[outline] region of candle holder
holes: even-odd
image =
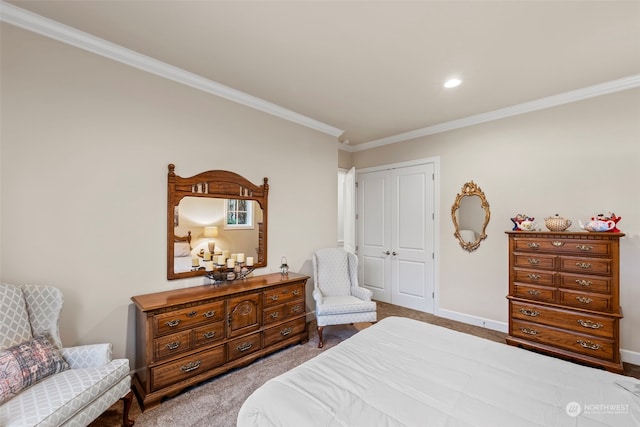
[[[246,266],[244,262],[236,262],[234,268],[227,267],[227,264],[214,264],[214,270],[205,274],[206,277],[212,280],[212,284],[221,284],[227,282],[232,282],[236,280],[243,280],[254,271],[254,266]]]

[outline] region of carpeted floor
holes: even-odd
[[[135,399],[131,409],[130,417],[135,420],[137,427],[162,427],[166,426],[181,427],[215,426],[220,427],[235,426],[237,412],[244,399],[254,390],[269,379],[294,367],[346,339],[370,324],[363,324],[335,326],[324,328],[325,349],[317,349],[317,335],[313,321],[309,326],[310,338],[308,343],[288,348],[263,358],[244,368],[238,369],[205,382],[163,402],[159,407],[142,413]],[[507,334],[447,319],[378,301],[378,319],[393,316],[407,317],[504,343]],[[119,426],[122,418],[122,403],[118,402],[92,423],[89,427],[106,427]],[[640,366],[624,364],[625,374],[640,378]]]

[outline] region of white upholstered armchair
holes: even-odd
[[[124,399],[123,426],[132,426],[134,422],[127,418],[132,399],[130,384],[129,360],[125,359],[111,359],[112,344],[97,344],[63,348],[60,338],[58,326],[63,303],[63,296],[60,290],[52,286],[29,285],[17,286],[0,283],[0,426],[86,426],[112,405],[120,399]]]
[[[324,326],[364,322],[377,322],[376,302],[371,300],[372,292],[365,288],[359,287],[357,275],[357,258],[354,254],[347,252],[340,248],[325,248],[315,251],[312,260],[313,264],[314,286],[313,297],[315,301],[319,341],[319,348],[323,348],[323,330]]]

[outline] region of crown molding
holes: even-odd
[[[496,120],[562,105],[630,89],[640,87],[640,73],[631,76],[555,95],[489,112],[458,119],[419,129],[398,134],[360,144],[345,146],[340,144],[339,148],[350,152],[360,151],[426,136]]]
[[[44,17],[18,7],[4,1],[0,1],[0,21],[76,47],[191,87],[286,120],[332,136],[336,138],[343,134],[342,130],[256,97],[155,59],[50,19]]]

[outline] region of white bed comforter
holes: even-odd
[[[270,380],[252,394],[241,407],[238,417],[237,427],[302,426],[356,426],[369,427],[398,426],[477,426],[488,427],[569,426],[592,427],[613,426],[640,427],[640,380],[575,364],[411,319],[390,317],[358,333],[344,342],[286,373]]]

